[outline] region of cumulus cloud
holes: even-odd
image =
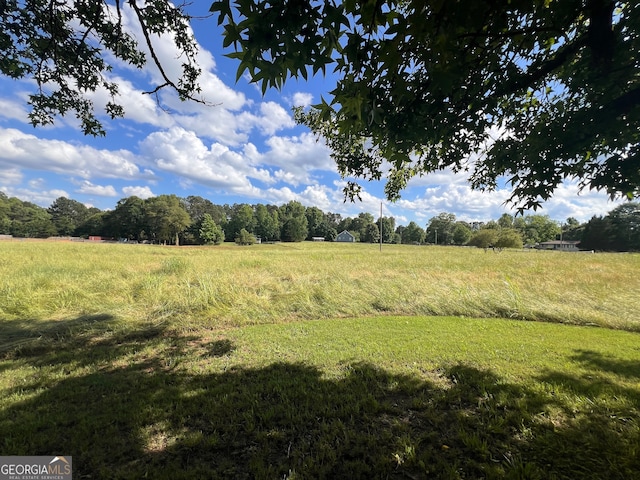
[[[0,186],[5,187],[17,185],[21,183],[23,179],[23,175],[21,171],[17,168],[4,168],[0,167]]]
[[[26,168],[67,174],[88,179],[93,177],[114,178],[137,178],[148,176],[148,173],[142,174],[134,161],[134,156],[131,152],[124,150],[112,151],[96,149],[86,145],[76,145],[64,141],[42,139],[32,135],[26,134],[16,129],[0,129],[0,143],[3,147],[0,151],[0,168]]]
[[[35,190],[28,188],[15,188],[9,187],[7,188],[3,188],[4,193],[9,197],[15,197],[25,201],[31,202],[44,208],[48,208],[58,197],[72,198],[66,191],[61,189],[39,190]]]
[[[311,93],[295,92],[291,99],[291,106],[300,106],[305,107],[309,106],[313,104],[313,96]]]
[[[258,122],[258,126],[264,135],[274,135],[279,130],[286,128],[290,128],[295,126],[293,119],[289,113],[280,105],[274,102],[265,102],[260,104],[260,108],[261,116]]]
[[[115,188],[110,185],[96,185],[86,180],[81,182],[79,186],[76,190],[77,193],[92,195],[102,196],[107,197],[115,197],[118,195]]]
[[[279,189],[268,189],[268,195],[275,204],[283,204],[293,200],[298,201],[302,204],[308,207],[315,206],[326,212],[333,211],[334,202],[332,200],[333,193],[328,187],[318,184],[306,186],[301,192],[296,193],[287,187]]]
[[[265,178],[265,170],[256,168],[246,161],[242,155],[221,144],[215,143],[208,148],[195,133],[176,127],[166,131],[151,133],[140,145],[141,151],[154,163],[157,169],[184,177],[202,185],[238,192],[252,191],[249,177],[256,178]]]
[[[126,197],[135,196],[144,199],[150,198],[156,196],[151,190],[149,186],[128,186],[122,188],[122,192]]]
[[[621,199],[612,201],[608,197],[606,193],[586,190],[580,191],[578,182],[574,181],[566,181],[558,187],[552,198],[543,204],[543,209],[536,213],[548,214],[550,217],[559,221],[563,221],[572,216],[581,222],[585,222],[595,215],[604,215],[626,201]]]
[[[0,116],[6,119],[13,119],[22,122],[26,123],[28,120],[28,113],[26,107],[26,99],[21,97],[18,99],[0,98]]]
[[[396,205],[406,211],[411,212],[416,218],[426,222],[432,217],[442,212],[456,213],[459,220],[472,221],[485,221],[498,218],[505,213],[516,215],[516,207],[507,202],[512,192],[506,188],[483,192],[474,190],[467,184],[436,184],[427,187],[417,194],[409,195],[399,200]],[[594,215],[604,215],[623,201],[611,202],[604,193],[592,191],[580,192],[577,182],[567,181],[559,186],[551,199],[542,204],[542,208],[535,211],[526,211],[524,215],[537,214],[547,215],[554,220],[562,221],[569,217],[573,217],[582,222],[589,220]],[[415,188],[411,192],[419,190]]]
[[[313,171],[324,171],[333,172],[337,171],[334,161],[330,157],[330,152],[324,144],[316,141],[315,137],[309,133],[304,133],[298,136],[286,137],[274,136],[269,138],[265,143],[269,149],[259,157],[262,163],[277,167],[286,172],[289,181],[293,186],[305,183],[315,183],[312,177]]]

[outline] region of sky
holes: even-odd
[[[116,64],[111,76],[121,86],[119,100],[125,109],[125,118],[114,120],[104,118],[106,137],[83,136],[73,116],[57,118],[53,126],[35,128],[28,123],[28,95],[35,92],[35,83],[28,80],[15,81],[0,76],[0,192],[48,208],[57,197],[66,197],[103,210],[113,209],[120,199],[134,195],[144,198],[165,194],[202,196],[215,204],[258,203],[281,205],[293,200],[347,217],[367,212],[378,218],[382,203],[383,216],[394,216],[397,225],[406,225],[412,220],[424,228],[430,219],[442,212],[454,213],[459,221],[487,221],[516,210],[506,203],[511,193],[506,187],[490,192],[473,191],[464,176],[445,170],[411,180],[397,202],[386,202],[383,192],[384,182],[364,182],[360,202],[345,201],[343,190],[346,181],[341,178],[326,146],[292,118],[292,107],[319,103],[333,87],[335,78],[318,75],[306,81],[289,80],[282,90],[269,90],[265,94],[245,76],[236,81],[237,61],[225,57],[217,17],[195,19],[192,26],[199,45],[198,61],[203,71],[200,81],[203,97],[210,105],[179,101],[174,92],[164,88],[159,94],[160,104],[152,97],[142,93],[163,82],[153,64],[139,71],[123,64]],[[594,215],[603,215],[621,203],[609,201],[606,194],[579,190],[577,183],[567,182],[559,187],[552,198],[533,214],[545,214],[558,221],[573,217],[584,223]],[[165,37],[155,37],[155,50],[170,76],[177,79],[179,60],[171,40]],[[206,16],[209,2],[193,2],[190,13],[198,18]],[[99,91],[89,95],[97,106],[106,102],[107,95]],[[126,22],[129,8],[123,8]]]

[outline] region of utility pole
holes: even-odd
[[[383,239],[382,241],[383,233],[383,223],[382,218],[383,204],[381,201],[380,208],[380,252],[382,251],[382,247]]]
[[[435,245],[437,245],[438,239],[437,235],[438,231],[439,230],[435,229]]]

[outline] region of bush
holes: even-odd
[[[239,245],[251,245],[255,243],[256,243],[256,237],[245,229],[243,228],[235,239],[235,243]]]

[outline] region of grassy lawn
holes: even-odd
[[[372,245],[266,245],[255,248],[171,248],[111,245],[32,244],[0,243],[0,455],[73,455],[74,478],[409,478],[618,479],[638,478],[640,470],[640,364],[638,255],[566,254],[547,252],[505,252],[497,254],[468,249],[388,247],[380,254]]]

